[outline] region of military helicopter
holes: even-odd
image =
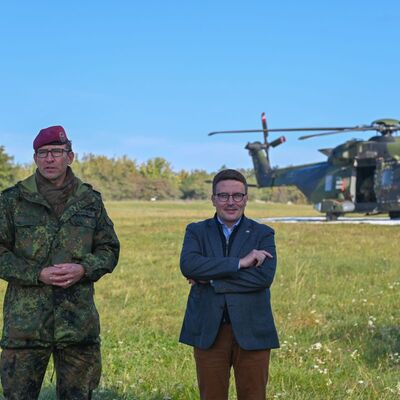
[[[249,152],[253,162],[258,188],[268,187],[294,185],[300,190],[319,212],[325,213],[328,221],[335,220],[346,213],[356,212],[369,214],[388,213],[391,219],[400,219],[400,137],[393,136],[400,128],[400,121],[393,119],[381,119],[374,121],[369,125],[360,125],[351,127],[288,128],[274,129],[268,129],[265,113],[261,113],[262,129],[224,131],[210,132],[208,135],[238,133],[250,133],[259,132],[263,133],[263,142],[249,142],[245,147]],[[323,136],[344,133],[374,131],[378,134],[367,140],[352,139],[333,148],[320,149],[319,151],[328,157],[326,161],[283,168],[272,168],[269,159],[269,150],[285,142],[286,138],[282,136],[270,142],[267,135],[271,132],[300,132],[303,131],[314,132],[298,138],[302,140]]]

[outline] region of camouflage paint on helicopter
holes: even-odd
[[[211,132],[209,136],[219,133],[233,133],[264,132],[264,143],[258,142],[247,143],[246,147],[253,161],[258,187],[267,187],[293,185],[299,188],[318,211],[326,214],[328,220],[336,219],[340,216],[350,212],[377,213],[389,213],[390,218],[400,218],[400,138],[392,135],[400,129],[400,121],[392,119],[385,119],[377,120],[368,125],[362,125],[353,127],[268,129],[264,112],[262,118],[262,130],[250,130]],[[320,149],[322,153],[328,157],[327,161],[284,168],[271,168],[269,160],[269,148],[277,146],[285,142],[285,138],[281,137],[271,142],[267,140],[268,132],[293,132],[296,131],[320,131],[313,134],[300,137],[300,140],[339,133],[373,131],[378,131],[380,135],[372,137],[368,140],[350,140],[332,149]]]

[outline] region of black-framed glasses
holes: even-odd
[[[69,154],[70,150],[67,150],[59,148],[54,148],[52,149],[40,149],[36,152],[36,156],[39,158],[45,158],[47,157],[49,153],[55,158],[58,158],[62,156],[64,152]]]
[[[232,194],[221,192],[223,193],[219,193],[215,194],[215,195],[220,202],[226,202],[228,201],[231,196],[233,200],[235,202],[240,202],[243,200],[247,193],[234,193],[231,195]]]

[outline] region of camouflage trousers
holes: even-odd
[[[100,345],[77,345],[58,349],[54,348],[3,349],[0,362],[1,378],[5,400],[33,400],[38,399],[47,366],[51,355],[53,355],[54,366],[56,374],[56,388],[58,400],[90,400],[92,396],[92,391],[98,386],[101,373],[101,360]]]

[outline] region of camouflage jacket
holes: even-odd
[[[113,225],[105,210],[100,194],[92,189],[91,186],[80,181],[76,193],[69,198],[62,216],[57,218],[44,198],[38,192],[35,177],[32,176],[1,193],[0,200],[0,277],[8,282],[4,303],[4,318],[3,333],[0,345],[7,348],[54,346],[61,347],[70,344],[99,342],[99,317],[94,302],[94,282],[107,273],[111,273],[117,263],[119,254],[119,242],[114,230]],[[85,276],[74,285],[66,289],[44,284],[37,279],[43,267],[55,264],[69,262],[81,264],[85,270]]]

